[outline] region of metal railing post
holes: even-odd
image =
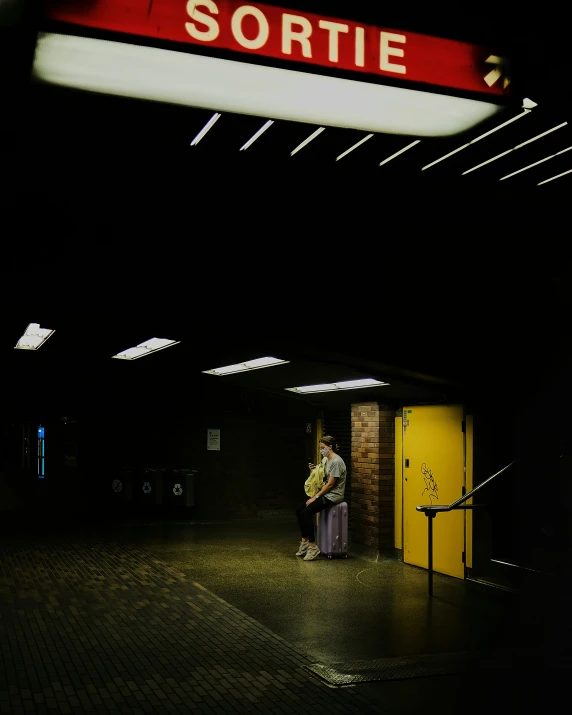
[[[425,512],[428,519],[428,594],[431,598],[433,595],[433,521],[435,516],[435,512]]]

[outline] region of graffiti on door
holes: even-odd
[[[428,468],[426,463],[421,464],[421,470],[423,478],[425,484],[425,488],[422,493],[422,496],[428,493],[429,498],[433,504],[433,499],[438,500],[438,486],[433,475],[432,470]]]

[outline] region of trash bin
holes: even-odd
[[[195,506],[195,478],[198,472],[196,469],[173,469],[168,474],[164,484],[164,503],[174,508],[181,507],[191,507]]]
[[[131,503],[133,494],[133,484],[134,474],[133,470],[123,469],[115,472],[111,480],[106,481],[106,491],[107,501],[118,508]]]
[[[135,481],[135,489],[134,500],[138,506],[145,507],[154,507],[162,504],[163,500],[163,486],[165,473],[165,469],[151,468],[143,468]]]

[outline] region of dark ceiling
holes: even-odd
[[[48,403],[68,411],[174,400],[181,407],[230,387],[269,394],[324,407],[345,407],[358,400],[378,400],[395,405],[492,399],[498,400],[544,388],[566,365],[569,300],[558,270],[548,273],[540,265],[535,272],[512,274],[486,268],[475,276],[468,265],[454,265],[448,275],[429,265],[433,283],[424,281],[417,265],[409,278],[383,265],[379,251],[374,253],[379,269],[328,257],[328,251],[312,255],[308,265],[329,261],[317,290],[316,272],[269,268],[268,263],[244,261],[235,250],[222,260],[214,242],[210,258],[172,250],[155,262],[159,248],[131,263],[117,257],[109,243],[102,242],[96,250],[25,262],[2,276],[1,301],[3,308],[0,354],[4,408]],[[386,387],[302,396],[285,391],[287,387],[370,377],[391,383]],[[223,377],[207,375],[201,371],[269,355],[291,361],[286,365]],[[154,337],[180,340],[181,344],[133,362],[114,360],[111,355]],[[57,331],[37,353],[13,349],[16,342],[30,321]],[[257,270],[266,276],[258,281]]]
[[[374,189],[380,193],[415,196],[443,192],[466,196],[489,196],[489,205],[475,205],[475,210],[491,210],[493,199],[526,197],[533,201],[558,196],[572,187],[572,174],[538,187],[538,183],[572,169],[572,153],[564,153],[507,179],[499,179],[572,146],[572,117],[567,107],[538,106],[528,114],[425,170],[426,166],[511,119],[523,114],[521,106],[506,110],[467,132],[447,138],[421,138],[420,143],[383,166],[378,164],[411,144],[417,137],[379,134],[339,161],[335,159],[366,136],[366,132],[330,127],[293,157],[289,154],[316,130],[318,126],[278,120],[246,151],[239,150],[269,119],[244,115],[225,114],[195,148],[189,144],[213,115],[212,111],[62,90],[51,87],[32,86],[28,97],[29,114],[43,119],[28,138],[29,148],[45,171],[36,177],[50,179],[75,194],[78,190],[77,181],[98,193],[105,186],[124,195],[147,185],[155,197],[166,189],[187,189],[192,206],[207,193],[222,195],[236,191],[234,184],[248,179],[250,188],[256,188],[262,180],[281,187],[297,180],[302,186],[317,182],[316,191],[323,191],[325,181],[331,186],[359,185],[367,193]],[[508,154],[468,174],[462,173],[509,150]],[[222,192],[221,181],[225,180],[228,191]],[[256,204],[257,196],[252,191],[251,202]]]
[[[369,200],[371,194],[420,200],[430,196],[432,205],[450,212],[457,200],[475,199],[474,213],[495,211],[495,201],[513,204],[524,198],[528,202],[560,201],[570,193],[572,173],[540,187],[538,183],[572,168],[572,153],[565,153],[501,182],[500,178],[572,146],[571,126],[565,126],[469,174],[462,172],[572,119],[572,91],[568,79],[571,67],[564,27],[553,21],[549,38],[538,37],[536,16],[506,7],[495,8],[493,21],[486,10],[438,8],[379,7],[368,2],[352,6],[352,15],[356,20],[483,44],[512,57],[513,105],[500,115],[467,132],[450,138],[422,139],[419,145],[380,168],[379,163],[410,143],[412,138],[380,134],[338,163],[335,159],[365,135],[352,129],[329,128],[294,158],[289,153],[317,127],[279,120],[246,153],[238,150],[268,118],[225,114],[197,148],[189,144],[213,111],[96,95],[31,85],[28,74],[37,30],[49,27],[41,14],[41,4],[29,3],[31,22],[26,36],[12,32],[12,42],[5,42],[6,67],[20,49],[20,71],[4,72],[15,95],[7,121],[12,123],[11,140],[4,146],[13,188],[52,193],[56,201],[67,195],[101,202],[100,211],[109,211],[114,202],[141,201],[141,191],[147,189],[146,201],[164,204],[173,193],[186,193],[196,219],[197,204],[210,197],[244,193],[253,204],[259,188],[283,192],[297,184],[302,191],[311,186],[315,195],[338,187]],[[519,105],[526,96],[539,104],[532,113],[423,172],[421,168],[522,112]],[[289,0],[287,7],[334,16],[347,16],[347,3],[316,0]],[[283,6],[282,0],[267,3]]]
[[[565,363],[569,309],[568,208],[572,174],[540,187],[537,182],[572,168],[572,150],[502,182],[499,178],[572,145],[572,131],[568,125],[464,177],[461,172],[571,119],[568,88],[555,95],[558,74],[553,66],[543,82],[531,60],[525,16],[515,23],[499,9],[495,24],[465,13],[463,21],[432,10],[406,23],[410,29],[483,42],[506,40],[518,49],[521,72],[515,81],[538,105],[529,115],[423,172],[420,168],[521,112],[518,107],[458,137],[426,140],[382,168],[379,162],[410,142],[409,138],[380,134],[341,161],[334,159],[364,135],[353,130],[329,128],[294,158],[289,152],[316,127],[279,121],[245,153],[238,149],[262,124],[261,118],[225,114],[197,148],[188,145],[212,112],[79,93],[22,82],[15,91],[11,127],[4,133],[5,169],[3,173],[0,355],[4,406],[41,394],[77,405],[109,400],[126,390],[191,398],[224,384],[329,406],[346,406],[356,399],[381,399],[399,404],[475,398],[529,390],[557,375]],[[389,387],[300,397],[284,391],[285,387],[371,376],[391,383]],[[203,370],[270,354],[291,361],[288,365],[223,378],[202,374]],[[131,363],[110,359],[113,354],[154,336],[181,340],[181,345]],[[27,324],[33,321],[58,331],[37,354],[12,349]],[[332,3],[313,3],[309,9],[335,16]],[[382,24],[403,26],[396,14]]]

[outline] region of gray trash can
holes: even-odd
[[[195,478],[198,473],[197,469],[173,469],[168,474],[164,483],[164,503],[174,508],[181,507],[191,507],[195,506]]]
[[[124,469],[126,470],[119,470],[113,474],[111,479],[106,484],[106,493],[107,497],[106,501],[110,502],[118,507],[127,505],[132,502],[134,474],[133,470]]]
[[[139,506],[146,507],[160,506],[163,502],[163,486],[165,473],[165,469],[151,468],[143,468],[135,481],[134,500]]]

